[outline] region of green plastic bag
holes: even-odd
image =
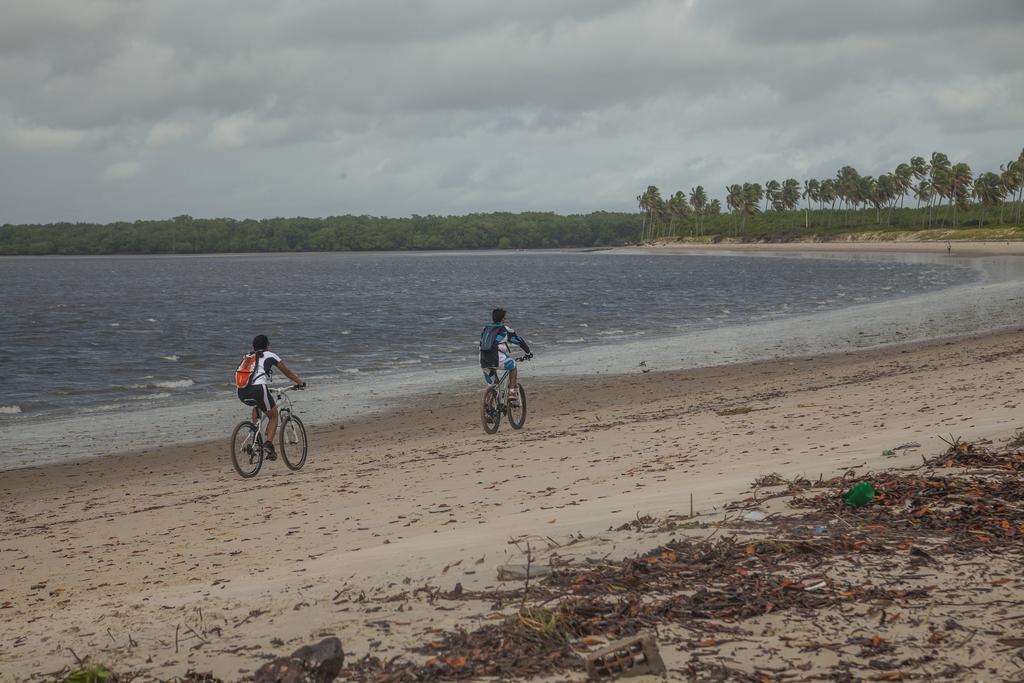
[[[875,497],[875,490],[870,482],[860,482],[847,491],[842,497],[845,503],[855,508],[864,506],[873,501]]]

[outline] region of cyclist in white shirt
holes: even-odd
[[[269,418],[264,444],[268,459],[272,460],[276,458],[273,442],[278,423],[278,410],[273,397],[268,388],[274,369],[278,369],[298,387],[304,388],[306,383],[290,370],[278,355],[269,351],[270,345],[268,337],[262,334],[256,336],[252,343],[253,351],[258,354],[253,376],[248,385],[237,389],[238,398],[244,403],[253,407],[252,419],[255,423],[259,417],[259,411],[266,412]]]

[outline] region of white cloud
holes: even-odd
[[[103,135],[102,131],[73,129],[67,128],[55,128],[43,125],[34,126],[15,126],[8,131],[6,137],[11,144],[17,147],[25,149],[50,150],[68,150],[76,148],[98,139]]]
[[[191,131],[192,126],[188,123],[178,122],[161,122],[151,127],[146,137],[145,146],[150,147],[156,147],[178,143],[184,139]]]
[[[214,147],[226,148],[267,145],[279,142],[286,138],[292,129],[289,121],[279,118],[264,118],[253,112],[247,111],[220,118],[214,125],[208,137],[208,143]]]
[[[138,175],[142,169],[142,164],[137,161],[120,161],[109,165],[103,172],[103,178],[106,180],[122,180],[132,178]]]

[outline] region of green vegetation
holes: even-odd
[[[636,198],[642,215],[641,241],[671,238],[714,239],[729,237],[747,241],[787,241],[809,237],[832,238],[853,233],[879,233],[875,239],[915,230],[917,238],[923,238],[925,230],[940,230],[938,239],[967,238],[963,226],[972,226],[990,239],[1008,239],[1021,237],[1009,224],[1021,225],[1024,190],[1024,149],[1017,158],[1001,166],[999,173],[988,171],[975,177],[968,163],[952,163],[946,154],[934,152],[928,161],[918,155],[878,178],[860,175],[853,166],[843,166],[832,179],[806,179],[802,185],[795,179],[729,185],[725,189],[728,214],[723,216],[716,200],[709,203],[703,186],[694,187],[688,196],[680,190],[664,201],[658,188],[653,185]],[[917,203],[915,208],[904,207],[909,194]],[[801,198],[807,204],[800,210]]]
[[[635,214],[599,212],[565,216],[538,212],[475,214],[463,216],[414,216],[410,218],[388,218],[350,215],[321,218],[279,218],[258,220],[198,219],[186,215],[167,220],[99,224],[0,225],[0,255],[47,254],[217,253],[246,252],[544,248],[609,246],[635,243],[640,233],[641,217]]]
[[[198,219],[185,215],[166,220],[90,224],[0,225],[0,255],[180,253],[546,248],[606,247],[661,239],[767,241],[790,241],[804,239],[978,239],[1001,240],[1024,238],[1021,226],[1024,189],[1024,150],[1018,158],[1000,167],[1000,172],[984,172],[975,177],[967,163],[952,163],[945,154],[935,152],[928,161],[918,155],[881,177],[861,176],[852,166],[841,167],[834,178],[743,183],[725,187],[725,208],[699,185],[688,193],[678,190],[666,200],[655,185],[637,197],[641,214],[601,212],[565,216],[544,212],[472,214],[464,216],[416,216],[400,218],[343,215],[324,218]]]
[[[117,675],[106,667],[102,665],[96,665],[91,667],[78,670],[71,673],[64,679],[64,683],[107,683],[117,680]]]

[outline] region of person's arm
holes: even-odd
[[[520,347],[525,353],[530,354],[530,350],[529,346],[525,340],[513,331],[509,330],[508,341]]]
[[[305,384],[294,372],[290,370],[284,362],[280,361],[275,365],[289,379],[297,385],[304,386]]]

